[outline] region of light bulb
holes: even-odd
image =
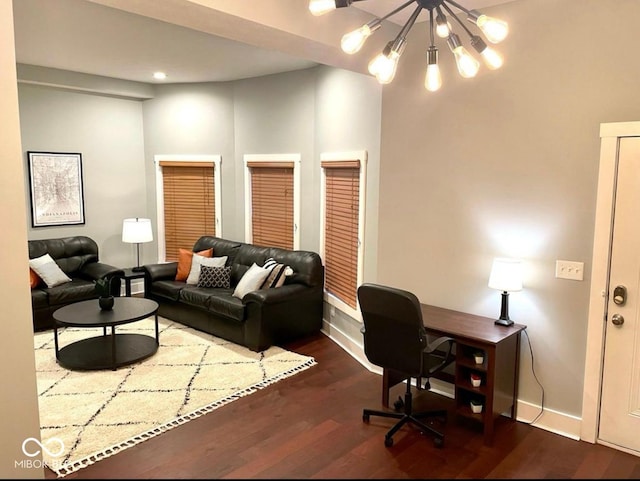
[[[458,70],[461,76],[465,78],[472,78],[476,76],[479,69],[480,63],[473,57],[469,53],[463,46],[458,46],[453,52],[455,57]]]
[[[493,49],[488,47],[481,52],[481,56],[483,57],[485,64],[489,69],[494,70],[498,69],[502,66],[504,61],[502,55]]]
[[[493,70],[497,69],[501,67],[504,61],[502,56],[498,52],[491,48],[484,42],[480,36],[475,35],[471,37],[471,43],[477,52],[481,54],[485,63],[489,69]]]
[[[336,9],[336,0],[310,0],[308,7],[310,12],[315,16],[320,16],[325,14],[332,10]]]
[[[436,34],[441,38],[446,38],[450,35],[451,27],[445,16],[440,12],[436,15]]]
[[[379,71],[380,71],[381,67],[381,65],[385,62],[386,58],[386,56],[382,53],[380,53],[374,57],[369,63],[368,66],[368,70],[371,75],[376,76]]]
[[[473,57],[469,53],[460,42],[460,40],[457,34],[452,33],[448,39],[448,44],[454,55],[459,73],[463,78],[470,78],[475,77],[479,69],[480,63]]]
[[[431,64],[427,66],[424,85],[427,90],[431,92],[434,92],[440,89],[442,85],[442,79],[439,67],[437,64]]]
[[[382,52],[377,55],[369,62],[368,66],[368,70],[371,75],[376,76],[381,69],[381,66],[385,63],[393,45],[393,42],[388,42]]]
[[[390,50],[386,55],[384,52],[379,54],[370,62],[368,67],[371,74],[375,76],[379,83],[383,84],[387,84],[391,82],[395,76],[395,75],[400,54],[394,50]]]
[[[391,52],[390,57],[385,57],[385,61],[381,63],[377,73],[376,78],[380,84],[387,84],[391,82],[394,78],[396,73],[398,61],[400,56],[396,52]]]
[[[442,79],[439,67],[437,61],[437,56],[438,50],[434,46],[430,46],[427,52],[427,66],[424,83],[425,87],[428,91],[434,92],[440,89],[442,85]]]
[[[508,24],[501,20],[482,14],[476,20],[477,25],[481,30],[489,41],[494,44],[498,43],[505,39],[508,34]]]
[[[353,54],[357,52],[361,49],[364,44],[366,40],[373,32],[371,28],[367,24],[353,31],[346,34],[342,37],[341,43],[341,47],[344,52],[348,54]]]

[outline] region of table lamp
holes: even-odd
[[[132,271],[139,272],[144,269],[140,266],[140,243],[151,242],[153,239],[151,220],[146,218],[129,218],[123,220],[122,241],[126,243],[135,243],[137,246],[137,263],[136,267],[132,268]]]
[[[502,300],[500,317],[494,323],[498,325],[509,326],[514,325],[514,321],[509,318],[508,307],[508,300],[509,292],[518,291],[522,290],[522,270],[521,261],[515,259],[501,258],[495,258],[493,263],[488,284],[488,287],[502,291]]]

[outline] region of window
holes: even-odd
[[[278,155],[245,155],[245,193],[246,221],[245,225],[247,242],[263,246],[273,246],[288,249],[299,249],[299,235],[297,227],[299,223],[299,164],[300,156],[295,154],[280,154]]]
[[[366,174],[366,151],[327,153],[321,155],[322,178],[321,251],[325,267],[325,286],[326,300],[356,318],[360,318],[357,303],[357,287],[362,283],[363,261],[363,245]]]
[[[179,248],[192,248],[198,238],[204,235],[221,236],[220,207],[220,156],[156,156],[158,209],[158,238],[159,260],[164,261],[174,261],[178,259]]]

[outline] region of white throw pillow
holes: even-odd
[[[232,295],[241,299],[248,293],[260,289],[260,288],[271,271],[263,268],[254,263],[252,265],[242,277],[238,283]]]
[[[197,285],[200,275],[200,269],[201,265],[205,265],[211,267],[224,267],[226,263],[228,256],[217,257],[207,258],[198,254],[194,253],[192,258],[191,269],[186,281],[186,284]]]
[[[30,267],[45,282],[48,288],[54,287],[71,281],[71,280],[54,261],[48,253],[43,256],[29,260]]]

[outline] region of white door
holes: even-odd
[[[640,453],[640,251],[640,137],[620,137],[614,211],[608,296],[606,303],[605,341],[602,386],[598,439],[612,445]]]

